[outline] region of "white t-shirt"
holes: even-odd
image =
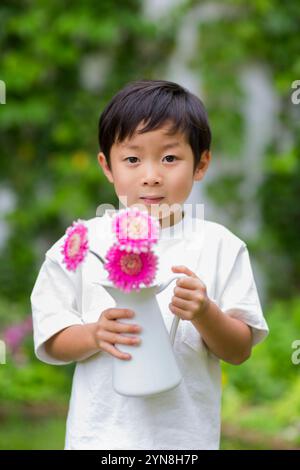
[[[180,320],[174,343],[174,354],[184,380],[175,388],[162,393],[146,397],[126,397],[115,392],[112,386],[112,356],[103,350],[85,360],[77,362],[74,374],[67,421],[65,449],[94,449],[98,450],[153,449],[183,449],[190,450],[219,448],[220,428],[221,375],[219,359],[206,347],[199,333],[190,321]],[[160,283],[175,274],[171,270],[172,265],[186,265],[205,283],[209,297],[225,312],[230,309],[238,310],[235,316],[252,327],[254,345],[263,340],[268,335],[268,327],[263,315],[252,271],[246,244],[221,224],[193,218],[185,213],[185,217],[171,228],[162,229],[159,241],[153,248],[159,257],[159,266],[156,278]],[[52,358],[45,352],[44,343],[54,334],[71,325],[88,323],[97,321],[102,311],[115,305],[113,298],[100,286],[93,284],[107,275],[102,265],[93,255],[89,255],[75,273],[68,271],[62,263],[60,249],[64,236],[48,250],[31,295],[35,352],[40,361],[61,366],[67,363]],[[110,210],[103,216],[84,221],[88,228],[90,248],[104,256],[113,241]],[[166,327],[169,332],[175,315],[168,308],[176,283],[175,279],[157,298]]]

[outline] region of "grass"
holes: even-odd
[[[21,418],[13,418],[0,422],[0,450],[61,450],[64,448],[65,430],[65,418],[49,418],[37,419],[29,421],[21,421]]]

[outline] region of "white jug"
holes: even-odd
[[[129,293],[124,292],[114,286],[110,280],[103,280],[95,284],[103,286],[116,302],[116,308],[124,308],[132,310],[136,313],[133,318],[121,318],[122,323],[137,324],[142,328],[138,336],[141,340],[140,344],[136,346],[118,344],[117,347],[120,351],[131,354],[131,359],[125,360],[113,357],[113,388],[118,394],[135,397],[140,397],[160,393],[174,388],[179,385],[182,379],[172,348],[179,321],[179,317],[175,314],[169,336],[155,295],[161,292],[175,279],[183,275],[174,275],[165,282],[160,284],[154,284],[149,287],[141,287],[139,292],[134,290]]]

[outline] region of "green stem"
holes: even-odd
[[[99,255],[93,251],[91,250],[88,251],[93,254],[95,256],[104,264],[105,262],[103,258]]]

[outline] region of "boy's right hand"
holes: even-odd
[[[136,346],[140,344],[140,339],[136,336],[124,336],[124,334],[136,334],[142,331],[141,330],[140,326],[133,324],[127,324],[116,321],[122,318],[133,318],[134,312],[128,309],[112,308],[108,308],[102,312],[95,326],[94,337],[97,345],[100,349],[109,353],[115,357],[126,360],[131,359],[131,355],[120,351],[113,345],[118,344],[123,344]]]

